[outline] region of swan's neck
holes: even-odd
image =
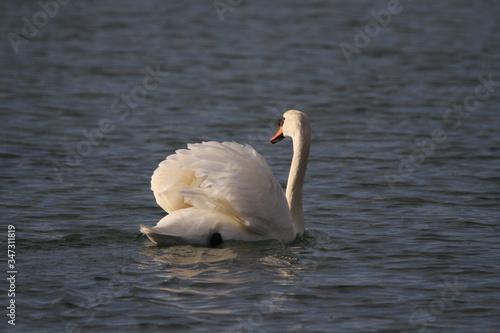
[[[309,131],[303,132],[293,138],[293,155],[286,190],[286,196],[291,214],[292,221],[294,228],[297,233],[303,233],[305,229],[302,200],[303,185],[306,172],[310,146],[311,136]]]

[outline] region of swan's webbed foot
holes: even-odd
[[[209,244],[211,248],[215,248],[219,246],[223,243],[223,241],[222,237],[220,233],[216,232],[216,233],[211,234],[209,241]]]

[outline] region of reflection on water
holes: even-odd
[[[140,252],[144,257],[144,263],[138,266],[144,269],[153,265],[157,271],[156,276],[170,280],[188,280],[192,283],[198,282],[212,284],[224,283],[233,284],[242,284],[250,282],[257,275],[267,272],[272,275],[274,280],[279,277],[286,278],[295,278],[300,269],[300,264],[294,253],[276,241],[266,241],[253,243],[237,242],[225,242],[222,248],[210,248],[195,246],[181,246],[159,247],[149,245]],[[246,271],[235,275],[233,271],[226,268],[234,266],[240,267]]]
[[[215,248],[198,247],[190,246],[174,246],[166,248],[159,248],[151,246],[142,253],[151,257],[156,261],[168,264],[173,264],[176,266],[213,263],[229,260],[229,262],[236,257],[236,254],[228,248],[221,249]]]

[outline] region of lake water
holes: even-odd
[[[55,2],[19,1],[3,1],[0,5],[1,30],[0,105],[1,252],[2,260],[1,332],[496,332],[500,331],[500,3],[491,1],[249,1],[204,1],[67,1]],[[156,204],[148,181],[160,160],[189,143],[207,140],[248,142],[263,154],[284,187],[292,154],[289,140],[273,146],[267,140],[275,133],[275,121],[285,110],[294,108],[306,112],[312,120],[313,142],[304,192],[307,233],[293,244],[228,242],[218,249],[190,246],[157,247],[139,233],[139,224],[154,225],[166,214]],[[8,268],[8,244],[15,244],[15,264]]]

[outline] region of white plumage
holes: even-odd
[[[276,239],[285,243],[293,241],[298,233],[303,231],[294,227],[287,197],[263,157],[250,146],[231,142],[210,142],[188,144],[188,148],[178,150],[161,162],[151,177],[151,187],[157,202],[168,214],[153,228],[141,225],[141,231],[157,244],[196,244],[209,245],[212,234],[219,233],[223,240],[232,240],[253,241],[269,239]]]

